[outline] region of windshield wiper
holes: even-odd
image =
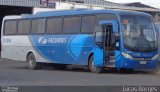
[[[144,33],[142,29],[143,28],[140,28],[140,32],[143,38],[147,43],[150,49],[152,49],[150,44],[144,35]]]

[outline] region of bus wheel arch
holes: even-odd
[[[93,52],[91,53],[90,54],[88,58],[88,66],[89,70],[93,73],[99,73],[103,72],[103,68],[94,66],[93,63]]]
[[[36,57],[34,53],[30,51],[27,55],[26,59],[27,65],[28,63],[28,68],[32,70],[35,70],[41,68],[41,64],[37,62],[36,61]]]
[[[34,54],[35,56],[34,52],[30,51],[29,51],[26,56],[26,62],[28,58],[28,57],[30,54]]]
[[[88,57],[88,64],[89,66],[89,62],[91,58],[92,56],[93,58],[93,52],[91,52]]]

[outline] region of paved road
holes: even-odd
[[[70,69],[62,71],[58,70],[54,70],[50,67],[48,67],[42,70],[29,70],[25,62],[19,62],[2,59],[0,61],[0,85],[27,86],[48,86],[46,85],[55,86],[69,86],[67,85],[72,86],[98,86],[96,85],[105,86],[113,86],[138,85],[155,86],[159,86],[160,84],[160,75],[159,71],[157,72],[150,72],[138,71],[131,73],[124,73],[116,71],[113,71],[109,70],[104,73],[100,74],[94,74],[87,71],[89,70],[79,69]]]

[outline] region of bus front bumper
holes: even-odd
[[[115,66],[118,68],[134,69],[156,69],[157,63],[158,60],[153,60],[141,61],[130,59],[124,58],[124,56],[122,60],[121,58],[122,61],[118,62],[120,61],[115,62]]]

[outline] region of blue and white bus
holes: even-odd
[[[2,58],[5,58],[14,60],[27,61],[28,65],[30,69],[35,69],[40,68],[42,63],[52,63],[55,68],[61,69],[65,69],[67,65],[81,65],[88,66],[91,72],[97,73],[102,72],[104,68],[129,69],[156,69],[156,66],[158,57],[158,53],[157,36],[154,24],[151,15],[145,13],[133,11],[117,10],[96,10],[80,9],[75,10],[58,11],[44,12],[40,12],[33,15],[25,15],[25,14],[18,16],[6,16],[3,21],[1,38],[2,44],[2,50],[1,54]]]

